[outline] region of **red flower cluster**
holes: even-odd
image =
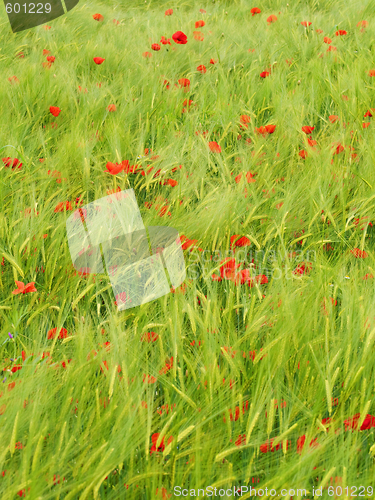
[[[109,162],[106,164],[106,168],[105,172],[109,173],[112,175],[116,175],[123,171],[127,174],[134,173],[141,173],[140,166],[138,165],[132,165],[131,167],[128,160],[125,160],[120,163],[121,164]]]
[[[48,340],[53,339],[56,337],[57,331],[57,327],[54,328],[48,331],[47,336]],[[58,338],[61,339],[67,338],[68,334],[67,330],[65,328],[61,328],[61,329],[58,335]]]
[[[150,455],[155,452],[162,452],[165,450],[165,446],[164,441],[165,437],[162,438],[158,448],[156,448],[156,447],[160,433],[155,433],[151,436],[152,446],[150,451]],[[173,440],[173,435],[168,438],[167,444],[169,445]]]
[[[273,134],[276,128],[276,125],[269,124],[269,125],[258,127],[260,128],[255,128],[255,131],[257,135],[261,135],[264,137],[268,135],[269,134]]]
[[[238,270],[241,265],[236,263],[235,259],[228,258],[221,262],[220,271],[220,276],[213,274],[212,276],[212,280],[220,282],[224,280],[229,280],[233,282],[237,285],[247,283],[251,287],[255,286],[256,283],[260,284],[264,284],[268,283],[268,278],[264,275],[259,275],[254,278],[250,274],[250,270],[248,269]]]
[[[159,374],[166,374],[173,366],[173,357],[170,357],[172,358],[166,360],[164,367],[159,371]]]
[[[181,31],[176,31],[172,36],[173,41],[178,44],[186,44],[188,40],[187,41],[187,36]]]
[[[5,157],[7,158],[2,158],[3,163],[6,168],[8,167],[12,167],[12,170],[18,169],[19,171],[22,167],[22,164],[19,159],[16,158],[12,159],[9,157]]]
[[[159,335],[154,332],[148,332],[144,333],[141,339],[144,342],[155,342],[159,337]]]
[[[61,110],[59,107],[54,106],[50,106],[50,108],[49,109],[51,114],[55,117],[56,117],[60,114]]]
[[[21,293],[24,294],[33,292],[37,292],[37,291],[34,285],[35,283],[36,282],[32,282],[25,285],[24,283],[19,281],[15,281],[16,284],[18,288],[16,290],[12,291],[12,294],[16,295]]]
[[[260,446],[260,450],[262,453],[273,452],[279,450],[281,447],[282,449],[282,442],[280,442],[274,447],[273,442],[274,444],[275,439],[271,438],[273,439],[268,440],[263,444]],[[287,450],[290,446],[291,448],[291,442],[289,439],[286,443],[286,448]]]

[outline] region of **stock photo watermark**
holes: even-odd
[[[216,281],[229,280],[233,280],[234,276],[238,276],[238,280],[243,283],[249,279],[258,276],[262,276],[266,277],[268,281],[272,280],[279,280],[283,278],[288,280],[300,275],[309,273],[316,259],[316,250],[311,250],[305,251],[300,250],[284,253],[266,250],[243,249],[239,250],[230,249],[225,251],[216,250],[212,252],[205,250],[199,251],[195,249],[187,254],[186,259],[186,268],[187,278],[194,280],[200,279],[209,280],[216,279]]]
[[[68,242],[73,265],[78,270],[84,269],[88,274],[108,274],[119,310],[129,309],[149,302],[170,293],[171,288],[175,288],[182,284],[186,276],[185,261],[178,232],[173,227],[161,226],[150,226],[145,228],[133,188],[101,198],[78,209],[69,217],[66,223]]]
[[[12,31],[15,33],[36,27],[52,21],[57,18],[62,16],[74,8],[79,2],[79,0],[59,0],[37,1],[33,2],[23,0],[19,1],[13,0],[4,0],[5,9],[8,16]]]
[[[341,497],[346,498],[349,496],[363,496],[372,497],[374,491],[372,486],[367,487],[363,486],[350,486],[342,487],[341,485],[333,486],[329,486],[314,488],[310,491],[304,488],[292,488],[277,490],[273,488],[257,488],[243,485],[239,487],[234,486],[230,488],[221,488],[210,486],[198,489],[189,489],[178,486],[173,487],[174,496],[181,497],[205,497],[241,497],[246,494],[246,498],[251,497],[287,497],[292,498],[296,495],[299,498],[307,497],[311,498],[323,496],[323,490],[327,491],[329,497],[333,497],[337,499]]]

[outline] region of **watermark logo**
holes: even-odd
[[[4,0],[5,7],[13,33],[29,29],[49,22],[65,14],[76,6],[79,2],[79,0],[45,0],[32,2],[27,0]]]
[[[69,218],[66,223],[69,248],[74,267],[78,270],[85,269],[86,273],[108,273],[119,310],[129,309],[156,299],[170,292],[171,287],[176,288],[183,282],[186,276],[185,262],[178,232],[174,228],[163,226],[150,226],[145,228],[133,189],[129,189],[101,198],[76,210]]]

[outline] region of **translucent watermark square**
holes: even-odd
[[[46,0],[39,1],[37,0],[33,2],[28,0],[4,0],[5,7],[13,33],[18,32],[48,23],[63,15],[75,7],[79,2],[79,0]]]
[[[186,268],[179,234],[173,227],[153,226],[145,228],[133,189],[129,189],[101,198],[78,209],[69,217],[66,223],[69,248],[74,267],[80,272],[83,267],[85,273],[103,273],[107,270],[119,310],[132,308],[154,300],[170,292],[171,286],[177,288],[186,278]]]

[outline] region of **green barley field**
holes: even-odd
[[[0,57],[0,263],[0,500],[157,499],[255,496],[292,499],[375,497],[375,346],[375,115],[375,2],[368,0],[263,0],[81,1],[73,10],[47,24],[13,34],[4,5],[0,7],[1,34]],[[73,266],[65,222],[73,214],[84,219],[84,206],[98,199],[133,188],[145,226],[171,226],[179,232],[187,273],[183,284],[158,299],[119,311],[108,272],[97,274]]]

